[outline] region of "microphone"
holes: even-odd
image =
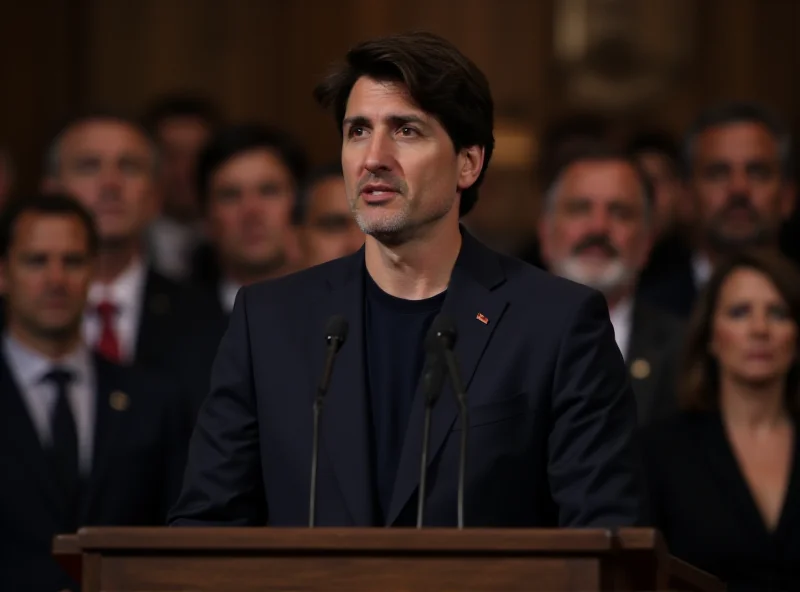
[[[461,432],[457,507],[458,517],[458,529],[464,529],[464,494],[468,421],[468,415],[465,388],[460,373],[457,360],[453,350],[457,339],[457,333],[455,322],[450,318],[440,314],[435,319],[431,328],[438,342],[453,389],[458,403],[462,428]]]
[[[446,371],[442,354],[434,331],[430,330],[426,336],[425,347],[427,353],[426,360],[422,375],[422,392],[425,399],[425,405],[422,449],[420,461],[420,481],[418,493],[417,518],[417,528],[422,528],[424,516],[424,509],[426,490],[426,477],[430,434],[431,412],[440,395],[444,383]]]
[[[328,321],[326,328],[326,341],[327,345],[325,363],[322,376],[319,383],[313,406],[313,435],[311,469],[311,479],[309,509],[309,527],[314,527],[315,523],[319,442],[319,418],[324,397],[330,385],[335,357],[346,339],[348,330],[347,320],[341,315],[334,315]]]

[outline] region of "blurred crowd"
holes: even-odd
[[[314,167],[290,131],[254,123],[232,122],[201,96],[169,96],[138,117],[100,111],[77,114],[59,127],[44,155],[39,195],[14,194],[13,156],[0,150],[0,283],[3,299],[0,375],[1,454],[6,477],[0,496],[0,589],[27,590],[23,573],[47,573],[54,585],[64,580],[50,556],[51,536],[87,525],[160,525],[180,486],[186,447],[195,416],[207,392],[212,364],[238,289],[352,253],[365,241],[350,212],[341,166],[334,154],[330,164]],[[541,219],[526,246],[512,255],[603,292],[637,402],[653,518],[673,554],[721,577],[738,590],[787,590],[800,579],[800,447],[795,432],[800,393],[797,352],[800,322],[800,237],[797,233],[793,140],[781,116],[758,104],[731,101],[700,112],[681,138],[653,129],[622,138],[600,117],[580,116],[552,123],[541,141]],[[467,217],[462,223],[480,236],[481,220]]]

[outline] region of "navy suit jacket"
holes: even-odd
[[[161,371],[171,371],[172,356],[174,349],[180,345],[180,337],[207,313],[206,301],[199,297],[190,285],[176,282],[157,272],[152,267],[148,267],[144,289],[137,341],[134,356],[136,365],[143,366]]]
[[[224,310],[217,294],[216,286],[197,285],[191,287],[193,296],[193,318],[191,324],[174,336],[173,345],[163,368],[178,379],[189,397],[193,416],[195,416],[209,391],[211,370],[222,337],[228,325],[228,315]]]
[[[603,297],[599,293],[491,251],[463,230],[463,245],[452,275],[443,308],[457,323],[458,337],[455,349],[467,390],[470,421],[465,499],[466,526],[616,526],[640,524],[645,517],[640,452],[635,439],[636,406]],[[210,392],[201,408],[192,438],[183,491],[169,517],[172,525],[251,525],[300,526],[307,525],[312,443],[312,403],[325,355],[325,326],[330,315],[342,314],[349,320],[349,336],[340,350],[322,413],[318,481],[317,524],[333,526],[378,526],[369,448],[370,423],[364,364],[364,248],[355,254],[286,277],[241,289],[213,366]],[[433,411],[429,457],[426,525],[455,526],[460,439],[456,400],[448,385]],[[395,526],[415,524],[424,403],[417,388],[386,523]]]
[[[82,526],[136,526],[165,524],[168,510],[178,496],[190,430],[185,398],[159,378],[143,371],[115,365],[95,356],[96,397],[95,437],[91,475],[82,502],[78,524]],[[18,592],[54,592],[65,589],[79,590],[77,586],[60,568],[52,557],[52,537],[62,532],[62,500],[24,402],[5,361],[0,356],[0,415],[3,427],[0,431],[0,464],[3,473],[0,495],[0,589]]]

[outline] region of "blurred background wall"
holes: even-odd
[[[369,36],[410,29],[427,29],[449,37],[484,70],[490,80],[496,102],[498,150],[482,199],[485,223],[524,230],[533,220],[518,214],[522,202],[534,199],[537,145],[546,122],[573,112],[600,112],[618,123],[619,133],[643,125],[655,125],[680,134],[692,114],[708,102],[724,98],[759,99],[779,109],[797,129],[796,107],[800,102],[800,2],[793,0],[49,0],[7,1],[2,6],[0,67],[3,77],[0,139],[15,156],[20,190],[35,188],[40,172],[40,153],[56,121],[77,109],[107,105],[136,114],[160,94],[177,90],[200,91],[214,100],[229,119],[252,119],[281,124],[298,135],[318,162],[335,157],[339,140],[332,122],[314,106],[310,91],[332,61],[340,58],[350,45]]]

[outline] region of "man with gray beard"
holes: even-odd
[[[729,103],[716,106],[700,114],[685,137],[682,156],[684,183],[692,201],[696,223],[693,253],[682,263],[641,285],[641,294],[650,301],[681,316],[689,315],[698,291],[704,286],[717,262],[726,256],[746,247],[763,246],[778,248],[781,228],[794,209],[795,193],[792,170],[792,141],[786,125],[773,113],[755,103]]]
[[[598,290],[606,296],[617,344],[626,362],[637,401],[639,422],[645,424],[674,410],[673,380],[682,331],[680,322],[667,313],[635,298],[635,289],[639,275],[648,259],[654,236],[652,189],[643,173],[629,157],[602,147],[593,147],[576,153],[562,165],[548,191],[540,233],[543,259],[553,273]]]

